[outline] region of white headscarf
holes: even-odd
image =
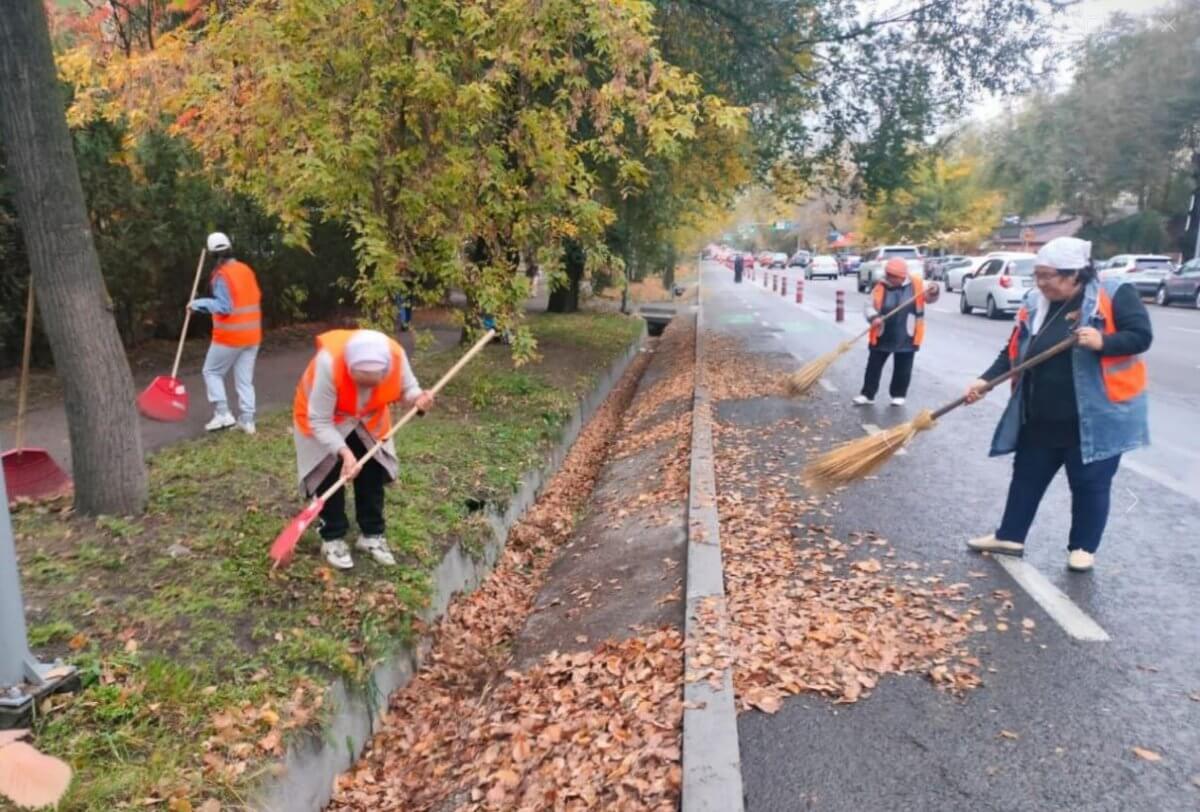
[[[357,331],[348,341],[344,350],[346,363],[349,369],[365,372],[387,372],[391,362],[391,349],[388,337],[377,331],[364,329]]]
[[[1058,270],[1077,270],[1087,267],[1090,261],[1091,243],[1084,240],[1072,237],[1058,237],[1047,242],[1037,253],[1035,259],[1035,265],[1052,267]]]

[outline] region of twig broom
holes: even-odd
[[[808,485],[818,490],[826,490],[856,481],[876,471],[919,433],[932,428],[941,417],[966,403],[964,395],[934,411],[924,410],[912,420],[868,436],[843,443],[817,458],[805,468],[803,478]],[[1073,334],[1057,344],[1017,365],[1007,372],[989,381],[981,394],[985,394],[1024,371],[1061,353],[1077,344],[1077,337]]]
[[[787,378],[787,390],[790,395],[797,397],[807,393],[836,361],[850,350],[854,344],[869,334],[872,328],[868,327],[853,338],[843,341],[833,350],[813,360]],[[914,295],[880,318],[885,322],[906,308],[918,298]]]

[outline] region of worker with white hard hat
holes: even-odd
[[[213,404],[214,415],[204,427],[210,432],[237,426],[250,435],[255,433],[255,392],[253,382],[255,364],[262,337],[261,294],[254,272],[248,265],[234,258],[230,238],[222,232],[213,232],[207,236],[206,251],[217,259],[210,280],[211,297],[193,300],[189,305],[193,311],[210,314],[213,319],[212,340],[204,363],[203,374],[209,402]],[[232,369],[238,400],[239,415],[235,421],[227,398],[225,378]]]

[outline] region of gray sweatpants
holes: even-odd
[[[230,412],[225,385],[225,377],[232,368],[239,407],[239,420],[246,423],[254,422],[255,412],[255,392],[253,384],[253,375],[259,345],[244,347],[232,347],[211,343],[202,369],[207,391],[207,400],[214,405],[215,414],[225,414]]]

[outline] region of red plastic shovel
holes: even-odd
[[[185,318],[174,362],[170,376],[157,376],[137,399],[138,410],[146,417],[163,422],[180,422],[186,418],[188,407],[188,396],[183,383],[177,376],[191,315],[190,302],[195,299],[207,251],[202,249],[188,306],[185,311]]]
[[[287,566],[303,533],[318,516],[326,501],[350,480],[350,472],[344,472],[341,478],[319,495],[285,527],[272,544],[269,553],[274,569]],[[495,330],[489,330],[429,391],[435,395],[476,355],[496,336]],[[358,463],[358,469],[375,456],[387,441],[401,428],[419,413],[414,406],[394,426],[361,457]]]
[[[24,419],[26,409],[34,313],[34,288],[32,278],[29,283],[21,376],[19,385],[18,404],[14,449],[3,453],[0,458],[7,487],[9,505],[20,499],[44,499],[64,493],[72,487],[72,480],[58,465],[44,448],[23,448],[24,432]]]

